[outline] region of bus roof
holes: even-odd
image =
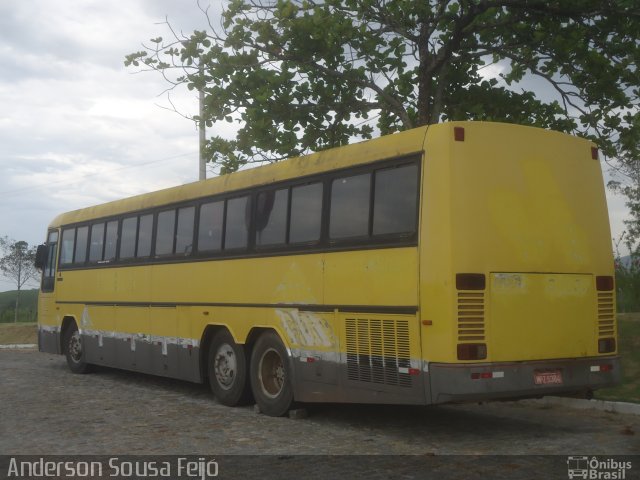
[[[276,163],[248,169],[209,179],[190,183],[114,201],[60,214],[51,221],[49,228],[116,215],[131,211],[138,211],[248,188],[338,169],[421,152],[423,148],[427,128],[441,128],[444,124],[418,128],[365,141],[286,160]]]

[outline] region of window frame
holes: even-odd
[[[58,269],[65,270],[84,268],[95,268],[211,260],[233,258],[244,258],[353,250],[364,250],[382,248],[417,246],[420,226],[421,179],[424,157],[424,151],[411,154],[284,180],[267,185],[255,186],[158,206],[151,208],[129,211],[73,224],[61,225],[58,249],[62,250],[62,235],[64,230],[74,228],[74,254],[78,227],[89,226],[85,264],[60,264],[61,252],[58,256]],[[415,163],[417,170],[415,227],[413,232],[391,233],[373,235],[373,226],[375,203],[376,172]],[[370,187],[368,235],[333,239],[329,238],[332,186],[333,181],[340,178],[355,176],[364,173],[370,173]],[[322,188],[322,195],[320,219],[320,235],[317,241],[291,243],[292,197],[294,188],[319,183]],[[262,192],[277,191],[287,189],[287,200],[285,244],[258,245],[256,240],[257,196]],[[246,247],[229,249],[225,246],[229,200],[247,196],[251,210]],[[200,251],[199,244],[201,206],[223,201],[222,236],[220,249]],[[189,254],[176,254],[176,246],[179,209],[194,207],[193,246]],[[159,214],[165,211],[174,211],[172,253],[157,255],[156,248]],[[122,222],[129,217],[136,217],[136,249],[134,258],[120,259],[120,245],[122,234]],[[138,257],[141,218],[151,214],[151,249],[148,257]],[[103,236],[101,261],[90,261],[92,228],[99,224],[103,225]],[[107,226],[112,221],[117,221],[117,242],[115,259],[105,261]]]

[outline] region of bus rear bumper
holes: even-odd
[[[435,404],[495,400],[504,400],[541,397],[547,395],[589,397],[594,390],[619,384],[621,376],[620,359],[617,355],[613,357],[592,357],[588,358],[499,363],[455,364],[429,363],[429,373],[431,396],[431,403]]]

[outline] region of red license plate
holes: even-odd
[[[562,384],[562,375],[560,370],[556,370],[554,371],[534,372],[534,382],[536,385],[557,384]]]

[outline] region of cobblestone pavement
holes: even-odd
[[[88,375],[74,375],[68,371],[64,357],[27,350],[2,350],[0,354],[0,455],[81,454],[123,455],[128,454],[193,454],[212,455],[235,454],[386,454],[435,455],[456,454],[619,455],[640,453],[640,417],[601,412],[573,410],[565,407],[545,407],[515,403],[429,407],[340,405],[310,405],[307,419],[273,418],[255,413],[252,406],[230,408],[217,404],[205,386],[105,368]]]

